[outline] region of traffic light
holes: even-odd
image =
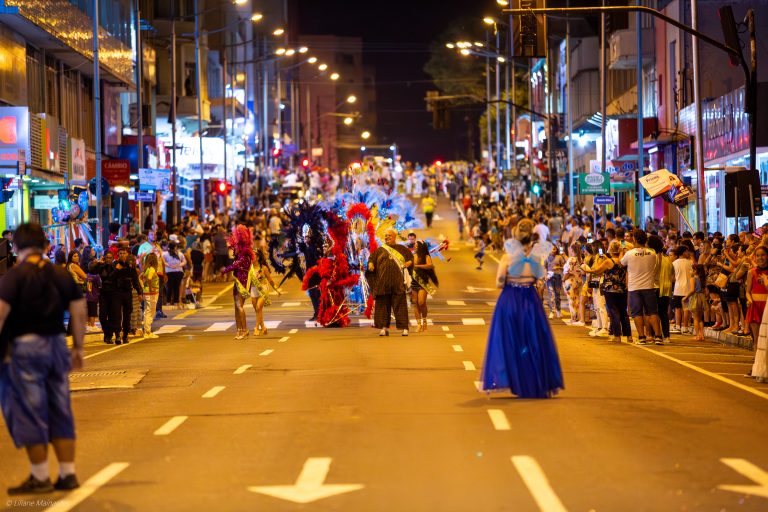
[[[0,195],[0,204],[8,202],[12,198],[14,194],[14,190],[9,190],[9,186],[10,186],[14,178],[0,178],[0,184],[2,188]]]
[[[226,196],[231,192],[232,188],[231,184],[224,180],[211,180],[211,186],[213,193],[222,196]]]
[[[272,151],[272,156],[276,158],[280,157],[281,153],[281,149],[279,148],[274,148]]]
[[[307,158],[303,158],[301,162],[302,167],[305,169],[309,168],[310,164],[310,160]]]
[[[538,196],[539,195],[541,191],[540,187],[538,183],[534,183],[532,187],[532,193]]]

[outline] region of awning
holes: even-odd
[[[643,145],[644,149],[649,149],[653,147],[665,146],[668,145],[688,141],[690,140],[690,136],[683,132],[675,130],[673,131],[662,133],[655,137],[651,135],[643,138]],[[631,149],[638,149],[638,142],[636,140],[629,145]]]

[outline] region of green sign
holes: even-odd
[[[584,173],[579,175],[579,194],[584,195],[610,195],[610,173]]]

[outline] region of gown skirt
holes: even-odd
[[[768,308],[765,307],[759,329],[755,358],[752,369],[751,376],[768,379]]]
[[[482,386],[485,391],[507,390],[521,398],[549,398],[565,387],[555,341],[540,298],[534,286],[526,286],[507,284],[503,289],[497,301],[490,328],[482,373]]]

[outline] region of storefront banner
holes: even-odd
[[[0,107],[0,166],[6,166],[15,165],[18,159],[20,149],[28,152],[30,131],[29,124],[29,112],[27,107]]]
[[[171,173],[169,169],[153,169],[139,168],[139,190],[144,191],[158,191],[166,193],[170,191],[170,187]]]
[[[130,163],[128,160],[116,159],[111,160],[106,160],[102,161],[102,177],[108,181],[109,185],[113,188],[119,186],[126,187],[130,187]]]
[[[610,195],[610,173],[581,173],[579,176],[579,194],[584,195]]]
[[[85,140],[72,138],[70,141],[70,160],[71,164],[70,169],[70,180],[79,184],[83,184],[87,181],[86,170],[86,163]]]

